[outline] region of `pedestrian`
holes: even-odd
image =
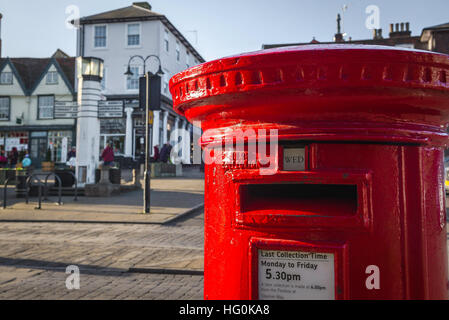
[[[168,142],[164,144],[160,152],[160,161],[164,163],[167,163],[169,159],[170,156],[171,146]]]
[[[5,151],[3,150],[1,150],[0,155],[0,168],[4,168],[7,167],[8,163],[8,160],[6,156],[5,155]]]
[[[103,160],[105,166],[111,166],[114,161],[114,151],[112,147],[111,148],[111,143],[108,143],[103,151],[101,155],[101,157]]]
[[[16,147],[13,147],[12,150],[9,155],[9,160],[10,168],[15,168],[17,164],[19,156],[18,152]]]
[[[159,145],[155,145],[157,146],[154,146],[154,153],[153,160],[154,162],[158,162],[160,158],[160,156]]]
[[[72,158],[76,158],[76,149],[73,145],[71,149],[68,153],[67,158],[69,161]]]

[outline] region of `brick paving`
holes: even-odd
[[[202,205],[204,201],[204,178],[188,177],[177,178],[151,179],[151,215],[142,215],[143,205],[143,190],[126,191],[112,197],[79,197],[77,202],[71,197],[62,197],[63,205],[57,206],[57,196],[49,196],[48,201],[42,201],[41,210],[36,210],[38,198],[31,198],[28,205],[23,198],[15,199],[15,189],[12,187],[8,189],[7,206],[6,210],[0,210],[0,222],[17,221],[30,222],[89,222],[93,223],[98,222],[137,223],[166,223]],[[4,197],[2,192],[0,198]]]
[[[167,225],[147,225],[76,223],[0,223],[0,299],[180,299],[203,299],[203,277],[198,275],[154,274],[129,273],[129,268],[151,268],[170,269],[177,268],[202,270],[203,244],[203,214],[200,212],[177,222]],[[77,265],[80,270],[80,290],[68,290],[65,283],[68,276],[65,272],[68,265]]]

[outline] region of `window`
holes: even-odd
[[[140,44],[140,24],[128,24],[128,41],[127,39],[128,46],[139,46]]]
[[[39,96],[38,99],[38,119],[53,119],[54,115],[54,96]]]
[[[137,67],[130,67],[131,71],[133,74],[132,76],[128,76],[127,81],[127,90],[138,90],[139,88],[139,68]]]
[[[0,121],[9,121],[10,117],[10,98],[8,97],[0,97]]]
[[[101,88],[104,92],[106,89],[106,69],[104,66],[103,71],[103,77],[101,81]]]
[[[58,72],[48,72],[46,78],[46,84],[50,85],[57,84],[58,84]]]
[[[166,52],[169,52],[169,34],[168,30],[165,30],[164,39],[165,48]]]
[[[187,50],[186,55],[186,68],[190,68],[190,54]]]
[[[107,43],[107,33],[106,26],[95,26],[94,29],[94,47],[97,48],[105,48]]]
[[[169,81],[170,77],[168,71],[164,70],[163,81],[163,93],[167,95],[169,94]]]
[[[70,150],[70,146],[72,146],[72,144],[73,136],[72,131],[49,131],[48,134],[48,140],[49,144],[53,145],[53,153],[52,157],[54,157],[54,161],[59,163],[63,161],[63,159],[67,161],[70,160],[66,158],[67,152],[68,151],[63,149],[63,139],[66,138],[67,142],[68,150]],[[65,153],[65,155],[62,154]]]
[[[13,84],[13,77],[12,72],[2,72],[0,75],[0,84],[5,85],[9,85]]]
[[[180,60],[180,45],[179,41],[176,41],[176,58],[179,63]]]

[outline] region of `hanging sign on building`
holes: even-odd
[[[139,100],[125,100],[125,108],[133,108],[135,109],[139,107]]]
[[[98,107],[98,117],[101,118],[122,118],[123,116],[123,101],[100,101]]]
[[[67,101],[69,102],[61,101],[55,101],[54,110],[54,118],[57,119],[73,119],[77,118],[78,110],[78,103],[75,101]]]

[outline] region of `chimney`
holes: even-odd
[[[390,32],[389,36],[390,38],[411,37],[410,24],[409,22],[404,23],[403,21],[402,23],[390,24]]]
[[[382,29],[373,29],[373,38],[374,40],[383,39],[382,34]]]
[[[1,13],[0,14],[0,59],[2,56],[2,44],[1,31],[2,21],[2,17],[3,17]]]
[[[134,1],[133,6],[136,6],[144,9],[151,10],[152,8],[152,6],[147,2],[135,2]]]

